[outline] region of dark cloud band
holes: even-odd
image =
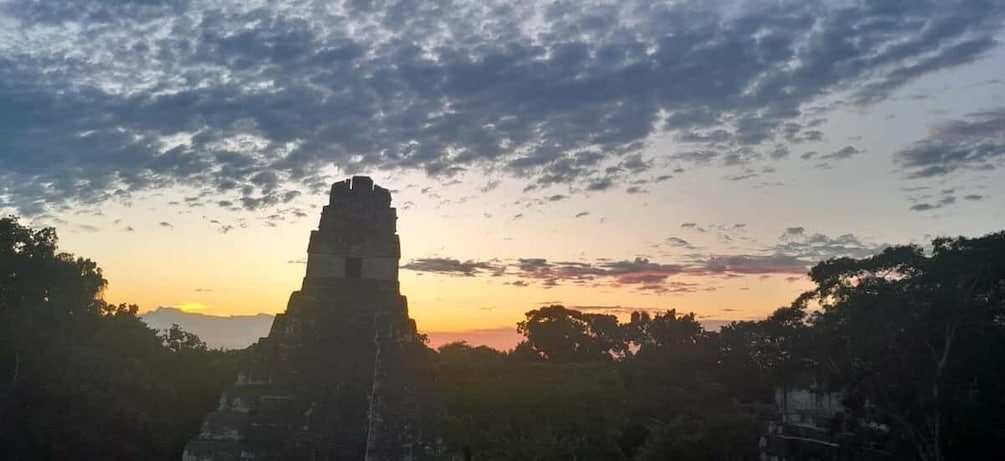
[[[1005,162],[1005,108],[971,114],[965,119],[949,121],[935,127],[926,138],[897,153],[896,158],[911,178],[939,177],[964,169],[993,169]]]
[[[287,0],[260,7],[238,1],[163,0],[159,1],[13,0],[0,8],[0,177],[0,199],[28,214],[72,204],[125,200],[132,194],[168,185],[216,192],[246,209],[271,208],[293,199],[297,189],[322,189],[326,165],[343,170],[413,169],[444,177],[475,167],[535,178],[541,184],[568,183],[593,191],[607,190],[622,176],[643,174],[655,164],[639,154],[649,136],[667,131],[688,147],[676,156],[677,161],[743,163],[760,157],[785,158],[789,151],[776,143],[821,139],[816,120],[805,121],[804,107],[826,94],[842,90],[858,103],[876,102],[915,77],[972,61],[994,46],[1005,6],[991,1],[832,2],[782,1],[725,8],[718,2],[691,1],[533,2],[346,2],[341,8],[324,1]],[[922,176],[960,165],[960,160],[932,162],[922,145],[903,154],[904,164]],[[989,156],[973,142],[966,158]]]
[[[664,264],[640,257],[629,260],[553,261],[543,258],[522,258],[510,261],[465,261],[449,258],[428,258],[411,261],[401,268],[418,272],[471,276],[478,275],[511,276],[519,279],[511,285],[524,286],[534,283],[549,287],[566,284],[621,286],[639,290],[663,293],[687,293],[709,288],[692,281],[681,281],[678,277],[730,277],[752,275],[805,275],[811,266],[822,260],[839,257],[851,257],[860,258],[879,253],[886,245],[867,244],[851,233],[833,237],[817,233],[808,234],[803,227],[789,227],[779,238],[777,243],[753,254],[737,255],[713,254],[695,254],[684,256],[681,262],[674,264]]]

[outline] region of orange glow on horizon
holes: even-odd
[[[185,302],[172,306],[184,312],[191,313],[195,312],[199,312],[205,310],[209,307],[205,304],[197,302]]]

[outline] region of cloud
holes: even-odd
[[[528,272],[536,272],[549,269],[551,266],[545,258],[521,258],[517,260],[517,266],[521,271]]]
[[[676,237],[670,237],[666,239],[666,244],[673,247],[684,248],[693,248],[691,244],[687,241],[683,239]]]
[[[971,114],[964,119],[945,122],[932,128],[927,137],[896,153],[895,158],[909,178],[924,178],[944,176],[962,169],[981,170],[992,169],[1000,165],[1005,158],[1005,109],[997,109]]]
[[[845,234],[834,237],[819,233],[806,233],[804,228],[800,227],[787,228],[777,243],[768,250],[775,254],[792,256],[815,263],[815,262],[837,257],[863,258],[881,252],[888,244],[871,244],[852,234]]]
[[[770,158],[776,160],[786,158],[790,155],[790,151],[787,145],[782,144],[778,144],[771,149],[768,154]]]
[[[158,223],[159,226],[162,227],[170,229],[174,229],[174,225],[168,222],[164,221]]]
[[[504,284],[521,287],[534,284],[547,288],[568,284],[601,287],[627,288],[638,291],[664,294],[691,293],[716,288],[702,281],[702,278],[739,277],[749,275],[783,275],[791,277],[806,274],[810,267],[822,260],[843,256],[860,258],[879,253],[886,246],[867,243],[850,233],[834,237],[818,233],[809,233],[799,227],[786,228],[777,243],[762,247],[759,251],[743,254],[693,253],[681,256],[674,263],[660,262],[642,256],[621,260],[603,258],[575,261],[555,261],[538,257],[483,261],[448,258],[420,258],[402,266],[404,270],[458,276],[482,276],[505,277]],[[711,225],[707,228],[719,232],[744,232],[746,224],[725,225]],[[663,244],[698,251],[692,244],[678,237],[670,237]]]
[[[937,209],[954,204],[957,202],[956,196],[952,195],[953,190],[946,190],[938,201],[934,203],[924,202],[915,204],[910,207],[911,211],[923,212]],[[963,198],[970,200],[974,200],[967,197],[976,197],[980,198],[983,196],[975,196],[969,195]]]
[[[743,174],[726,176],[726,177],[722,178],[731,181],[741,181],[759,176],[759,174],[755,172],[747,170]]]
[[[804,227],[788,227],[779,238],[778,243],[764,248],[756,254],[707,255],[693,260],[688,272],[696,274],[736,274],[743,275],[804,274],[817,262],[838,257],[862,258],[881,252],[888,244],[869,244],[852,234],[845,234],[835,237],[819,233],[807,233]]]
[[[812,262],[790,255],[774,254],[772,255],[734,255],[714,256],[705,261],[700,269],[708,273],[717,274],[729,273],[746,275],[757,274],[780,274],[805,273],[808,269]]]
[[[651,167],[654,159],[642,154],[649,138],[665,133],[680,139],[683,149],[673,157],[688,163],[744,163],[788,154],[776,145],[823,137],[805,109],[825,95],[841,94],[858,104],[872,104],[918,77],[974,61],[995,46],[1005,8],[1000,2],[831,2],[795,0],[732,6],[696,0],[676,2],[599,0],[586,7],[575,1],[351,2],[337,9],[322,1],[296,0],[251,3],[227,0],[147,1],[11,0],[0,7],[0,123],[0,197],[27,215],[126,198],[172,185],[210,193],[247,211],[272,208],[296,199],[296,191],[321,192],[327,185],[326,171],[410,170],[446,179],[468,170],[484,170],[533,179],[541,185],[571,184],[578,190],[602,191]],[[902,154],[904,166],[918,176],[991,161],[990,145],[953,128],[965,142],[944,155],[928,153],[946,135],[940,134]],[[992,113],[962,123],[971,128],[996,123]]]
[[[491,273],[498,273],[503,269],[498,265],[491,261],[461,261],[449,258],[421,258],[412,261],[400,267],[404,269],[418,272],[435,273],[449,275],[454,275],[473,276],[480,273],[490,272]]]
[[[684,223],[679,226],[683,229],[693,230],[702,233],[708,232],[707,228],[700,225],[698,223],[688,222],[689,223]]]
[[[849,145],[829,154],[824,155],[818,158],[822,160],[843,160],[862,153],[862,151],[854,147]]]
[[[604,284],[612,286],[629,286],[641,290],[653,290],[665,292],[675,289],[680,290],[691,286],[665,282],[667,278],[683,271],[684,267],[680,265],[655,263],[646,258],[636,258],[632,260],[612,261],[607,260],[585,261],[559,261],[553,262],[543,258],[521,258],[507,265],[506,273],[526,282],[537,282],[546,287],[552,287],[564,283],[587,284]]]
[[[586,189],[589,191],[604,191],[608,189],[613,186],[613,182],[608,178],[604,178],[597,180],[593,181],[587,184]]]
[[[591,313],[616,314],[623,314],[621,315],[630,314],[636,312],[664,312],[670,310],[665,308],[651,307],[639,307],[615,305],[573,305],[571,306],[566,306],[570,309]]]
[[[652,261],[647,258],[636,258],[632,260],[610,261],[598,260],[590,262],[580,261],[550,262],[541,258],[521,259],[518,263],[509,265],[506,271],[508,275],[514,275],[525,281],[536,281],[545,286],[555,286],[562,283],[598,284],[668,293],[694,292],[702,288],[696,283],[668,279],[674,276],[701,276],[728,273],[747,274],[804,272],[810,263],[806,261],[797,261],[791,257],[780,257],[784,260],[774,260],[770,257],[748,256],[713,256],[707,260],[676,264],[665,264]]]

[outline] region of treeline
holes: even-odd
[[[622,323],[614,316],[550,306],[528,312],[517,328],[526,339],[509,353],[457,343],[439,348],[438,364],[448,410],[447,441],[466,460],[527,459],[756,460],[766,421],[777,418],[773,395],[778,387],[839,393],[844,408],[825,425],[830,439],[843,445],[813,459],[1005,459],[1005,231],[979,238],[935,239],[927,250],[917,246],[892,247],[877,256],[861,259],[840,258],[821,262],[809,272],[816,287],[762,321],[731,323],[717,332],[704,330],[692,314],[680,315],[673,310],[651,316],[641,311]]]
[[[531,311],[517,329],[527,337],[516,349],[507,353],[457,342],[440,347],[437,361],[447,409],[446,442],[465,460],[540,459],[577,460],[756,459],[760,422],[769,416],[772,389],[762,373],[750,373],[760,365],[747,362],[746,348],[735,347],[736,352],[720,353],[723,342],[745,342],[743,327],[729,327],[723,335],[703,330],[693,314],[678,315],[673,311],[657,314],[636,313],[628,323],[619,323],[616,316],[581,312],[555,305]]]
[[[162,333],[149,328],[136,316],[136,305],[113,305],[102,300],[101,293],[107,282],[94,262],[57,251],[56,233],[50,228],[35,230],[20,224],[16,218],[1,218],[0,223],[0,459],[19,460],[53,459],[124,460],[180,459],[185,442],[198,432],[202,416],[214,407],[223,386],[232,381],[242,352],[209,350],[199,338],[176,327]]]
[[[778,387],[809,388],[840,393],[845,408],[833,431],[852,436],[847,440],[870,440],[869,449],[890,459],[1005,459],[1005,231],[979,238],[936,239],[928,249],[903,245],[866,259],[834,259],[820,263],[809,273],[816,287],[762,321],[732,323],[715,332],[703,329],[693,314],[637,312],[624,322],[614,316],[551,306],[530,311],[516,329],[526,339],[507,353],[455,342],[431,352],[445,412],[439,423],[445,449],[459,460],[713,460],[756,459],[766,422],[777,418],[773,395]],[[198,433],[202,416],[214,407],[222,389],[232,382],[244,351],[209,351],[199,338],[178,328],[155,332],[136,317],[136,306],[107,304],[100,296],[106,282],[95,262],[58,252],[54,230],[26,228],[14,218],[0,219],[0,456],[5,459],[180,459],[184,442]],[[842,455],[857,460],[855,451]]]

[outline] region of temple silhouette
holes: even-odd
[[[217,409],[205,416],[200,435],[186,444],[183,459],[187,460],[418,460],[439,458],[434,422],[440,409],[433,395],[429,351],[419,339],[414,321],[408,317],[406,298],[400,294],[398,275],[400,244],[396,229],[396,210],[392,208],[390,191],[375,185],[369,177],[356,176],[332,185],[329,204],[323,208],[318,229],[310,233],[306,272],[301,289],[291,294],[286,311],[277,315],[268,335],[251,348],[251,356],[233,385],[221,395]]]

